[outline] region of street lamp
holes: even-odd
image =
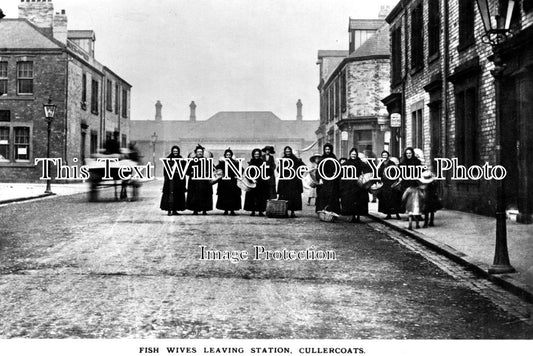
[[[483,42],[490,44],[494,55],[488,58],[494,63],[494,68],[491,72],[495,80],[495,104],[496,126],[496,143],[495,150],[497,164],[501,164],[502,126],[502,120],[501,107],[499,100],[501,93],[501,83],[504,71],[506,66],[497,50],[498,45],[505,41],[508,37],[510,33],[510,25],[515,3],[515,0],[508,0],[506,15],[501,17],[499,11],[495,11],[495,7],[491,8],[489,0],[476,0],[484,27],[485,33],[483,37]],[[496,241],[494,261],[488,272],[492,274],[509,273],[515,272],[515,270],[510,264],[507,243],[507,236],[505,202],[505,194],[503,180],[498,180],[497,183],[496,195],[497,193],[496,210]]]
[[[47,123],[47,158],[50,159],[50,142],[51,128],[51,124],[54,118],[55,113],[57,106],[52,103],[51,97],[50,97],[47,104],[43,104],[44,113],[45,119]],[[53,194],[51,190],[51,178],[47,179],[47,183],[46,187],[45,194]],[[48,172],[50,172],[50,167],[49,160],[47,160]]]
[[[154,167],[154,177],[155,179],[156,171],[156,162],[155,158],[156,144],[158,137],[156,133],[155,131],[151,137],[151,140],[153,148],[153,156],[152,160]]]

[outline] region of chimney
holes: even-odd
[[[155,120],[158,121],[162,121],[162,105],[160,101],[158,100],[155,105],[156,111],[155,116]]]
[[[191,122],[195,122],[196,120],[196,107],[197,107],[194,101],[192,101],[190,105],[190,120]]]
[[[297,108],[297,114],[296,119],[297,121],[301,121],[303,119],[302,112],[302,107],[303,105],[300,99],[299,98],[296,104]]]
[[[48,31],[52,36],[52,32],[54,12],[53,3],[49,0],[22,0],[18,7],[19,11],[19,18],[28,20],[38,27]]]
[[[67,16],[65,10],[61,10],[61,13],[56,13],[53,18],[53,35],[55,39],[66,45],[67,41],[67,32],[68,34],[67,25]]]
[[[391,11],[390,6],[386,5],[381,5],[379,15],[378,13],[378,18],[381,19],[385,19]]]

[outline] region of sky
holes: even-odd
[[[296,100],[302,99],[304,119],[318,119],[319,111],[317,50],[322,49],[348,50],[348,18],[377,18],[381,5],[394,6],[399,0],[142,0],[53,0],[55,12],[66,9],[69,30],[94,30],[96,35],[96,59],[111,69],[132,85],[131,119],[140,120],[154,119],[156,100],[163,102],[163,120],[188,120],[190,103],[193,99],[197,105],[197,120],[207,119],[219,111],[271,111],[282,119],[296,119]],[[0,7],[9,18],[17,18],[20,0],[0,0]]]

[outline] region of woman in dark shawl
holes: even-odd
[[[352,217],[351,222],[358,223],[361,215],[368,215],[369,194],[367,190],[359,185],[357,180],[351,179],[346,179],[349,177],[343,177],[340,182],[340,189],[341,212],[342,215],[351,215]],[[352,148],[349,154],[349,157],[343,165],[354,167],[357,176],[368,173],[372,173],[371,167],[360,159],[356,148]]]
[[[204,162],[204,166],[207,167],[206,157],[204,159],[204,147],[198,145],[195,150],[195,159],[191,162],[187,173],[189,177],[188,182],[188,190],[186,206],[188,210],[192,210],[194,215],[198,215],[199,210],[203,212],[203,215],[207,215],[207,211],[212,210],[213,206],[213,194],[212,185],[209,179],[197,179],[200,177],[195,177],[195,174],[201,175],[202,162]]]
[[[268,168],[267,169],[267,175],[269,176],[268,183],[268,199],[276,199],[277,195],[276,188],[276,179],[275,177],[276,165],[274,157],[275,151],[273,146],[266,146],[262,149],[263,155],[263,160],[266,164]]]
[[[177,171],[175,171],[171,180],[169,173],[172,173],[164,169],[164,177],[163,192],[160,204],[160,209],[168,212],[168,215],[179,215],[178,210],[181,211],[185,210],[185,176],[181,180]],[[177,146],[172,146],[170,154],[166,157],[169,159],[168,166],[172,169],[176,165],[181,163],[177,159],[182,158],[180,154],[180,148]]]
[[[335,155],[333,152],[333,146],[328,143],[323,146],[323,154],[320,161],[319,168],[322,166],[322,170],[326,177],[323,177],[320,173],[320,169],[317,170],[317,177],[320,183],[317,187],[316,212],[326,210],[331,212],[340,213],[339,194],[339,178],[333,179],[324,179],[327,177],[332,178],[335,172],[338,167],[338,163],[336,164],[330,160],[326,162],[325,159],[330,159],[337,160]]]
[[[378,199],[378,211],[386,215],[385,219],[390,219],[392,214],[396,214],[397,219],[400,219],[399,213],[401,212],[401,199],[402,195],[399,189],[392,188],[392,185],[398,181],[396,180],[391,180],[385,173],[385,171],[388,167],[395,166],[395,163],[390,159],[390,155],[388,151],[384,150],[381,154],[383,160],[378,170],[378,175],[381,179],[382,187],[377,195]]]
[[[295,212],[302,210],[302,200],[303,186],[302,181],[296,174],[295,177],[291,179],[279,179],[278,184],[278,188],[279,200],[288,200],[288,208],[291,212],[290,218],[296,217]],[[292,167],[296,172],[298,169],[298,167],[305,165],[302,161],[293,154],[293,149],[289,146],[284,147],[284,154],[283,158],[291,160],[293,163]]]
[[[414,149],[411,147],[407,147],[404,151],[402,158],[398,166],[420,166],[422,163],[415,155]],[[409,187],[417,187],[419,184],[418,179],[404,179],[402,176],[401,188],[402,194]]]
[[[241,209],[241,190],[237,185],[237,175],[232,169],[228,167],[228,175],[229,179],[219,178],[218,183],[217,194],[218,196],[216,208],[220,210],[224,210],[224,215],[228,215],[228,210],[230,215],[234,216],[236,215],[235,211]],[[226,166],[230,160],[238,170],[238,162],[232,158],[233,156],[233,151],[228,148],[224,153],[224,157],[215,168],[222,171],[224,177],[226,170]]]
[[[268,181],[264,180],[259,177],[256,181],[256,186],[246,193],[245,198],[244,210],[251,211],[250,216],[254,216],[257,211],[259,216],[264,216],[264,212],[266,209],[266,204],[268,197],[269,191],[268,193],[269,188]],[[252,151],[252,159],[247,163],[251,166],[261,167],[265,163],[261,156],[261,150],[257,148]]]

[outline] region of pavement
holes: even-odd
[[[385,220],[384,215],[377,212],[377,203],[370,203],[369,210],[372,218],[400,232],[404,233],[445,256],[467,267],[479,275],[490,280],[525,300],[533,303],[533,225],[519,224],[512,220],[507,220],[507,240],[511,265],[516,269],[515,273],[497,275],[488,273],[489,268],[493,261],[495,250],[495,231],[496,225],[495,218],[451,210],[441,210],[436,213],[434,227],[408,230],[405,218],[401,220],[391,219]],[[45,184],[7,183],[0,183],[0,205],[45,197],[44,190]],[[87,191],[87,186],[84,182],[74,184],[52,184],[52,191],[58,195],[68,195],[81,193]]]
[[[392,219],[384,219],[385,215],[377,212],[377,203],[371,203],[369,209],[371,217],[396,230],[406,234],[459,263],[468,267],[475,272],[510,291],[528,302],[533,302],[533,225],[520,224],[513,220],[507,219],[507,240],[510,262],[515,269],[516,273],[500,274],[489,274],[488,270],[493,263],[495,253],[496,227],[496,222],[495,218],[453,210],[440,210],[435,215],[435,227],[407,230],[408,223],[402,214],[402,220]]]

